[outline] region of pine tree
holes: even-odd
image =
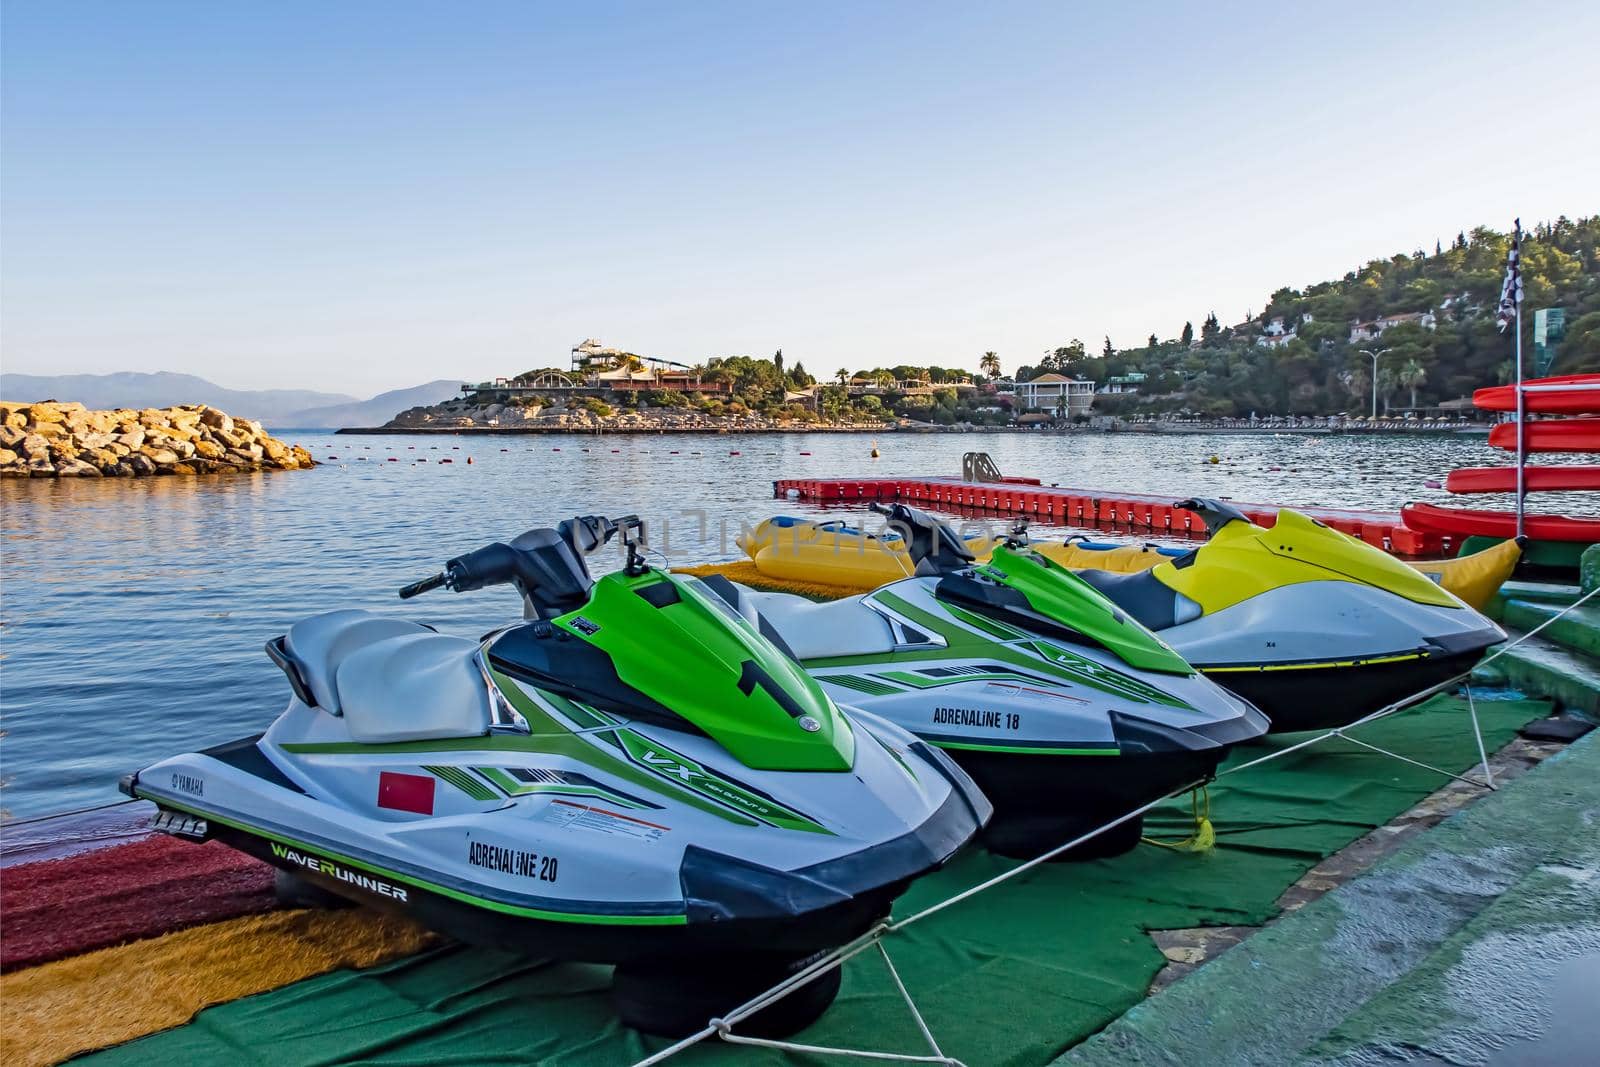
[[[1157,336],[1153,333],[1149,337],[1147,343],[1147,347],[1153,349],[1157,347],[1159,343]]]
[[[775,352],[773,359],[773,363],[779,375],[782,376],[784,371],[784,358],[781,348]]]
[[[1194,331],[1191,322],[1185,322],[1180,339],[1182,344],[1186,346],[1190,345],[1194,339]]]
[[[1103,358],[1109,359],[1114,356],[1116,351],[1108,335],[1104,339],[1103,354]]]

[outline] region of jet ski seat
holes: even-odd
[[[490,732],[491,708],[486,682],[475,661],[477,642],[424,630],[420,633],[389,637],[364,646],[351,653],[337,666],[336,681],[347,726],[352,740],[369,744],[481,736]]]
[[[1159,581],[1150,570],[1122,573],[1100,570],[1080,570],[1075,573],[1138,622],[1151,631],[1160,631],[1198,617],[1201,613],[1199,605]]]
[[[344,610],[315,615],[292,626],[282,645],[319,708],[344,718],[353,741],[371,743],[477,736],[487,734],[492,716],[486,686],[474,660],[477,646],[473,641],[439,634],[415,622],[392,619],[359,610]]]
[[[342,714],[341,701],[335,683],[336,668],[345,658],[361,647],[391,637],[432,632],[418,623],[384,617],[364,610],[346,609],[315,615],[293,624],[284,640],[284,650],[293,661],[317,705],[335,716]]]
[[[796,595],[743,590],[763,620],[780,634],[797,659],[803,661],[837,656],[878,654],[892,651],[897,647],[891,627],[882,616],[856,598],[817,603]]]

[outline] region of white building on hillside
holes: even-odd
[[[1379,337],[1388,329],[1401,324],[1412,323],[1424,329],[1432,330],[1436,328],[1437,319],[1433,311],[1387,314],[1368,322],[1353,322],[1349,339],[1350,343],[1355,343],[1373,340]]]
[[[1018,406],[1023,409],[1038,409],[1052,413],[1060,409],[1064,397],[1067,417],[1087,416],[1093,402],[1095,384],[1092,380],[1070,378],[1054,372],[1041,375],[1029,381],[1014,383],[1013,390]]]

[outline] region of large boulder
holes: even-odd
[[[234,426],[234,420],[225,413],[213,408],[206,408],[201,414],[201,423],[215,430],[219,430],[225,433],[232,433]]]
[[[178,455],[172,450],[155,445],[148,444],[141,448],[140,453],[158,466],[163,467],[172,466],[179,461]]]

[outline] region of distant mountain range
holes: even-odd
[[[284,428],[307,428],[375,427],[383,425],[399,413],[412,407],[437,404],[460,394],[461,381],[440,379],[414,387],[384,392],[364,401],[354,400],[296,411],[272,424]]]
[[[126,372],[100,375],[88,374],[53,376],[0,373],[0,399],[16,401],[60,400],[80,402],[90,408],[143,408],[195,403],[210,405],[233,415],[259,421],[270,427],[310,429],[381,425],[403,410],[414,406],[438,403],[459,393],[459,380],[438,380],[410,388],[385,392],[364,401],[351,395],[303,390],[232,390],[193,375],[166,372],[150,373]]]

